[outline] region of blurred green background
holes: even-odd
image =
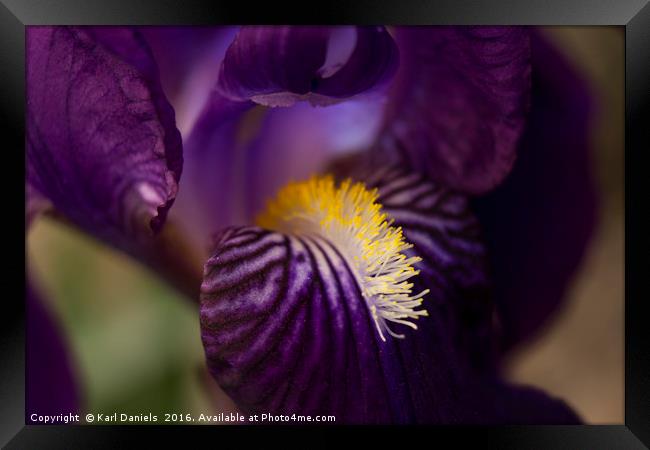
[[[205,397],[202,383],[203,351],[199,337],[198,307],[172,290],[154,274],[129,258],[61,224],[48,219],[41,219],[33,226],[28,241],[30,271],[35,274],[37,284],[61,320],[77,363],[77,374],[85,396],[87,410],[95,412],[155,413],[172,412],[207,412],[213,410],[210,400]]]
[[[28,234],[28,267],[34,281],[65,329],[88,410],[94,412],[155,413],[207,413],[233,410],[233,405],[218,390],[206,373],[199,333],[198,306],[177,294],[147,269],[123,255],[64,225],[41,217]],[[623,423],[623,223],[624,31],[619,27],[559,27],[546,29],[547,34],[560,45],[591,86],[598,108],[592,127],[592,139],[602,200],[600,224],[563,309],[539,339],[515,353],[508,361],[507,374],[511,379],[540,387],[570,403],[588,423]]]

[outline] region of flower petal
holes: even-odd
[[[267,26],[263,27],[243,27],[228,50],[221,69],[218,85],[220,92],[227,98],[240,101],[251,100],[269,106],[289,106],[299,100],[307,98],[317,103],[330,102],[327,97],[341,98],[349,97],[367,90],[391,77],[397,67],[398,55],[395,44],[384,27],[357,27],[354,36],[345,32],[345,27],[327,27],[315,26],[303,27],[293,26],[279,27]],[[347,61],[342,61],[352,46],[352,39],[357,39]]]
[[[31,424],[30,415],[34,413],[41,415],[53,415],[75,413],[79,412],[80,402],[80,394],[76,385],[74,372],[66,346],[63,341],[61,331],[55,322],[53,317],[35,291],[28,282],[26,292],[26,414],[27,422]]]
[[[57,210],[82,228],[121,247],[128,247],[133,239],[148,236],[159,230],[174,199],[182,163],[180,136],[174,125],[173,111],[165,99],[156,76],[155,66],[143,44],[131,30],[117,29],[105,34],[102,28],[91,29],[60,27],[27,27],[27,179],[29,184],[49,200]]]
[[[445,327],[451,335],[452,343],[458,355],[465,359],[468,365],[480,370],[494,368],[496,346],[493,321],[494,309],[487,263],[487,255],[480,226],[476,218],[470,210],[469,200],[466,196],[448,189],[430,180],[425,175],[397,166],[369,167],[363,172],[357,164],[356,175],[370,188],[379,188],[378,201],[397,227],[402,228],[407,241],[415,246],[409,253],[423,258],[418,267],[422,272],[415,280],[415,293],[429,288],[428,299],[446,323]]]
[[[314,173],[320,173],[334,157],[367,147],[373,143],[381,125],[381,112],[386,99],[378,95],[367,95],[323,108],[300,102],[288,108],[265,108],[250,102],[230,102],[222,98],[209,102],[213,109],[205,112],[185,145],[184,181],[179,192],[172,215],[173,220],[181,221],[196,239],[199,246],[205,247],[214,231],[227,226],[249,224],[281,186],[292,180],[303,179]]]
[[[350,97],[358,93],[381,86],[392,78],[398,66],[399,56],[396,44],[386,30],[382,27],[356,27],[356,41],[354,49],[347,62],[336,72],[328,78],[322,75],[313,82],[317,85],[312,87],[312,91],[326,96],[338,98]]]
[[[396,32],[401,62],[392,93],[392,106],[387,113],[384,146],[385,151],[397,154],[414,169],[423,171],[433,179],[453,189],[473,194],[485,192],[499,184],[508,173],[514,161],[516,145],[523,129],[530,84],[529,43],[527,29],[523,27],[401,27]]]
[[[383,172],[375,171],[368,183],[378,186],[387,211],[415,244],[413,253],[424,256],[414,290],[431,287],[424,304],[431,316],[418,319],[418,330],[408,330],[405,339],[381,340],[352,268],[338,247],[324,239],[310,235],[286,235],[252,227],[230,227],[215,238],[215,250],[205,266],[201,297],[201,328],[208,366],[213,376],[244,412],[332,414],[342,423],[464,423],[573,422],[575,417],[562,403],[549,400],[542,394],[530,396],[516,394],[516,390],[494,379],[491,346],[491,305],[485,293],[484,251],[465,198],[437,187],[417,174],[388,169]]]
[[[390,421],[391,412],[380,360],[380,341],[376,338],[374,325],[351,272],[338,251],[325,241],[318,239],[291,237],[253,227],[227,229],[220,235],[216,251],[206,264],[201,299],[202,336],[210,370],[224,390],[246,411],[299,412],[317,414],[332,412],[343,422],[362,419],[371,422]]]
[[[141,33],[133,28],[109,26],[102,27],[85,27],[84,31],[88,32],[97,42],[137,70],[145,82],[150,91],[150,100],[154,105],[159,120],[164,130],[163,144],[165,149],[165,156],[168,167],[174,176],[174,180],[178,182],[182,170],[183,156],[181,136],[175,125],[175,112],[165,95],[161,82],[156,62],[150,49]]]
[[[160,70],[161,82],[165,92],[176,113],[177,126],[184,137],[187,137],[216,83],[221,63],[226,50],[234,38],[239,27],[227,26],[198,27],[194,26],[146,26],[137,28],[147,40]]]
[[[522,340],[533,337],[560,306],[571,279],[580,263],[595,226],[597,205],[588,138],[591,99],[585,84],[553,46],[538,34],[532,34],[533,92],[530,118],[519,148],[519,156],[512,172],[503,185],[485,197],[476,199],[474,205],[485,231],[495,283],[495,297],[504,329],[505,346],[509,347]]]
[[[209,242],[209,236],[217,230],[225,226],[242,223],[243,185],[247,180],[239,171],[241,154],[237,138],[243,122],[242,118],[255,104],[251,102],[233,102],[213,92],[191,133],[184,143],[185,150],[184,181],[180,189],[171,218],[181,225],[187,237],[193,240],[193,245],[205,253]]]

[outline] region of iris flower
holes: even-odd
[[[534,29],[523,27],[274,27],[196,28],[27,27],[27,224],[44,210],[149,265],[199,304],[198,313],[207,366],[212,376],[244,413],[335,415],[339,423],[579,423],[579,418],[565,403],[531,387],[517,386],[505,381],[499,370],[506,351],[535,336],[558,305],[592,231],[596,207],[586,142],[589,99],[584,86],[561,55]],[[53,337],[43,340],[50,348],[46,357],[38,336],[51,328],[33,325],[28,335],[28,396],[44,378],[70,378],[63,347]],[[58,361],[48,371],[38,369],[41,357]],[[52,399],[51,409],[69,407],[70,399]]]

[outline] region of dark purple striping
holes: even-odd
[[[424,401],[418,391],[411,392],[412,369],[421,377],[431,369],[414,360],[408,337],[421,331],[407,330],[407,340],[381,342],[356,279],[340,249],[322,237],[311,235],[284,235],[252,227],[229,228],[216,237],[214,253],[206,264],[201,296],[202,337],[210,370],[218,382],[245,412],[264,412],[314,414],[333,414],[343,422],[402,422],[414,420]],[[465,289],[483,285],[486,281],[483,263],[484,252],[475,221],[467,211],[465,198],[442,189],[419,175],[388,167],[375,171],[368,178],[369,188],[379,187],[379,200],[416,247],[411,253],[423,257],[420,276],[414,278],[416,289],[432,289],[424,304],[450,336],[442,337],[438,329],[431,340],[442,346],[437,352],[446,355],[452,347],[465,356],[445,369],[437,369],[440,379],[453,378],[458,366],[469,362],[486,344],[485,335],[467,340],[461,319]]]
[[[461,355],[468,357],[468,361],[481,367],[490,366],[495,344],[492,329],[493,304],[489,296],[489,281],[485,247],[483,243],[479,223],[470,210],[467,196],[449,190],[423,176],[418,176],[397,166],[383,172],[367,170],[382,176],[370,175],[363,177],[369,188],[379,188],[378,200],[389,217],[395,220],[394,225],[402,227],[407,242],[415,246],[406,253],[416,255],[424,259],[417,265],[421,272],[415,279],[416,287],[431,289],[423,305],[439,305],[447,310],[448,324],[455,336]],[[428,306],[429,314],[436,312]],[[381,178],[391,180],[384,183]]]
[[[281,234],[263,231],[254,242],[248,241],[236,258],[229,257],[227,264],[223,263],[221,248],[228,248],[245,233],[258,229],[252,227],[226,231],[205,269],[206,276],[201,295],[201,313],[202,337],[210,370],[220,384],[244,410],[310,414],[335,414],[338,420],[354,421],[363,416],[363,422],[386,422],[391,420],[391,409],[388,403],[390,382],[383,373],[380,348],[373,321],[353,275],[339,252],[325,240],[311,236],[286,236],[280,246],[262,246],[266,253],[261,254],[255,243]],[[283,262],[282,270],[274,271],[270,262],[264,268],[256,267],[251,260],[276,260],[276,254]],[[232,285],[230,273],[238,272],[241,284]],[[247,254],[247,248],[258,249]]]
[[[415,246],[406,254],[419,256],[424,259],[416,267],[421,270],[420,275],[410,280],[415,282],[414,293],[426,288],[431,290],[424,300],[430,314],[436,313],[445,318],[461,355],[480,370],[488,370],[493,367],[495,354],[494,306],[490,294],[490,282],[487,258],[480,225],[470,210],[467,197],[421,175],[415,174],[399,163],[381,165],[375,160],[355,157],[334,168],[339,180],[351,175],[365,183],[368,189],[378,188],[378,201],[390,218],[394,219],[393,225],[402,227],[406,240]]]
[[[537,421],[571,423],[577,420],[564,405],[533,391],[521,391],[502,384],[494,378],[492,308],[487,292],[487,279],[480,228],[467,208],[465,197],[442,188],[420,176],[414,176],[397,168],[381,168],[366,173],[369,188],[377,187],[384,208],[415,246],[407,253],[421,255],[421,274],[411,279],[416,293],[425,288],[432,289],[423,302],[430,315],[417,320],[418,331],[394,324],[395,331],[405,332],[406,338],[381,341],[357,280],[341,249],[321,236],[301,234],[286,235],[253,227],[227,228],[215,238],[213,256],[207,261],[201,295],[201,331],[208,367],[219,384],[245,413],[335,415],[338,423],[529,423]]]

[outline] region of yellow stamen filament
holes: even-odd
[[[398,323],[417,329],[412,320],[428,315],[426,309],[415,310],[421,305],[428,289],[412,296],[413,284],[406,281],[420,272],[412,267],[422,259],[416,256],[407,257],[402,252],[413,246],[405,241],[401,227],[395,227],[377,202],[378,189],[368,190],[362,182],[353,183],[349,178],[337,187],[332,176],[314,177],[306,181],[290,183],[280,190],[276,198],[269,202],[266,210],[256,220],[260,227],[292,234],[315,234],[328,240],[344,255],[353,270],[382,340],[386,341],[384,331],[395,338],[404,338],[403,334],[396,334],[388,326],[388,322]]]

